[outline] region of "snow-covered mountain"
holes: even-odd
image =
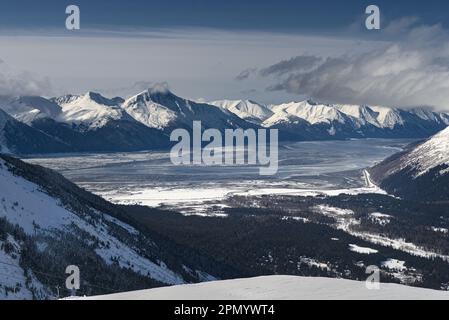
[[[316,103],[308,99],[307,101],[295,102],[272,106],[271,108],[274,113],[271,117],[265,120],[262,125],[268,128],[276,128],[281,131],[281,135],[288,139],[313,140],[340,139],[358,137],[362,136],[359,131],[360,126],[357,125],[357,119],[344,113],[334,106],[325,104]]]
[[[55,119],[60,117],[62,111],[60,106],[54,102],[42,97],[36,96],[22,96],[18,97],[8,96],[0,96],[0,108],[6,112],[17,120],[30,125],[34,120],[45,118],[51,118]]]
[[[133,119],[120,107],[124,100],[120,98],[108,99],[95,92],[89,92],[84,95],[69,95],[51,99],[51,102],[60,107],[60,112],[54,116],[49,116],[37,118],[32,121],[31,126],[63,142],[69,146],[72,152],[99,152],[122,151],[135,151],[166,147],[170,145],[167,136],[162,132],[150,128]]]
[[[425,138],[445,128],[449,123],[447,114],[433,112],[424,108],[418,108],[410,110],[404,110],[379,106],[328,104],[317,103],[311,100],[295,102],[272,106],[271,110],[275,113],[263,122],[264,127],[275,127],[290,134],[293,139],[296,135],[301,137],[304,131],[309,131],[317,139],[365,138]]]
[[[66,277],[65,270],[68,265],[77,265],[80,269],[83,294],[98,294],[158,286],[162,284],[171,285],[199,281],[204,278],[205,273],[194,274],[185,270],[198,270],[193,266],[178,261],[173,253],[160,251],[159,247],[161,243],[145,236],[134,227],[124,222],[127,218],[123,209],[81,189],[58,174],[48,169],[27,164],[17,159],[0,154],[0,299],[43,299],[57,297],[57,287],[61,287],[61,295],[68,295],[67,291],[63,289]]]
[[[263,277],[211,282],[192,285],[185,285],[163,288],[121,293],[111,295],[82,298],[88,300],[192,300],[320,300],[449,300],[449,292],[409,287],[395,284],[380,284],[380,290],[368,290],[364,282],[339,279],[286,276],[267,276]]]
[[[449,167],[449,128],[447,128],[414,149],[404,158],[404,162],[401,169],[408,167],[412,167],[416,169],[414,177],[418,177],[427,173],[435,167]],[[448,168],[443,168],[441,174],[449,173]]]
[[[329,124],[334,122],[343,123],[347,122],[349,120],[347,116],[336,108],[330,105],[320,104],[309,100],[296,103],[296,102],[289,103],[278,105],[272,107],[274,114],[279,113],[284,113],[298,117],[303,119],[313,125],[319,123],[324,123]],[[268,128],[270,125],[270,118],[264,123]]]
[[[68,95],[52,99],[56,103],[61,107],[61,115],[55,119],[62,122],[71,123],[84,126],[90,129],[100,128],[106,125],[110,121],[126,119],[129,117],[120,106],[123,101],[119,99],[108,99],[97,93],[92,92],[88,92],[84,95]]]
[[[49,99],[41,97],[0,97],[0,109],[6,112],[19,122],[27,126],[29,132],[31,127],[41,132],[46,138],[54,141],[37,153],[58,152],[65,149],[71,152],[135,151],[170,147],[169,135],[172,130],[179,128],[191,129],[194,121],[201,121],[204,128],[214,128],[220,130],[242,128],[269,128],[278,129],[280,139],[293,141],[314,140],[332,140],[356,138],[426,138],[449,126],[449,115],[422,108],[406,110],[377,106],[330,104],[319,103],[309,100],[268,106],[249,100],[225,100],[202,103],[179,97],[170,91],[165,84],[155,86],[126,100],[118,97],[111,99],[94,92],[89,92],[83,95],[70,95]],[[30,149],[34,153],[36,147],[22,146],[22,150]]]
[[[63,142],[32,127],[15,119],[0,108],[0,148],[1,152],[6,153],[26,154],[35,153],[64,152],[69,152],[71,148]]]
[[[375,110],[376,107],[371,107],[360,105],[336,105],[335,108],[346,115],[358,120],[355,122],[361,127],[366,125],[371,124],[377,127],[383,127],[384,125],[379,118],[380,112]]]
[[[209,104],[196,102],[176,96],[164,86],[158,85],[127,100],[123,103],[122,108],[131,116],[136,120],[149,127],[162,130],[170,130],[181,127],[186,128],[192,128],[194,121],[201,121],[204,128],[214,128],[219,130],[223,130],[227,128],[244,128],[253,127],[250,123],[229,112],[225,112],[222,108]]]
[[[421,143],[409,147],[406,151],[393,156],[371,169],[371,174],[374,181],[389,191],[402,197],[411,198],[418,200],[438,200],[449,201],[449,129],[448,127],[431,138]]]
[[[260,124],[273,115],[274,113],[270,108],[266,106],[250,100],[219,100],[210,102],[210,104],[221,108],[230,112],[234,114],[240,118],[253,123]]]

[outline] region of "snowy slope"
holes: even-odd
[[[38,298],[40,293],[42,295],[49,294],[41,283],[31,274],[28,278],[21,266],[20,267],[21,249],[20,244],[15,240],[13,236],[8,235],[6,239],[0,241],[0,276],[2,280],[0,282],[0,300],[28,300],[33,299],[33,290]],[[27,280],[29,281],[27,285]]]
[[[0,152],[6,153],[10,152],[9,151],[7,147],[6,139],[4,133],[4,129],[9,118],[10,118],[9,115],[4,112],[3,113],[0,109]]]
[[[176,111],[169,108],[153,101],[151,96],[154,91],[148,90],[130,98],[123,103],[123,109],[136,120],[145,125],[151,128],[162,129],[168,127],[171,123],[175,122],[178,117],[178,115]]]
[[[242,119],[260,124],[261,123],[272,116],[274,113],[268,107],[253,101],[249,100],[219,100],[210,102],[210,104],[227,110],[236,115]]]
[[[30,124],[37,119],[48,118],[57,119],[61,114],[61,107],[54,102],[42,97],[34,96],[23,96],[19,97],[5,96],[0,96],[0,108],[9,114],[17,120],[27,124]]]
[[[416,108],[407,111],[388,107],[378,106],[355,105],[339,104],[322,104],[307,100],[308,101],[294,102],[272,106],[271,110],[275,113],[272,118],[265,121],[265,126],[269,126],[273,123],[277,123],[282,114],[286,114],[301,118],[307,121],[311,124],[339,122],[342,123],[355,123],[359,128],[369,124],[378,128],[387,129],[393,129],[398,126],[402,126],[406,124],[407,119],[404,119],[404,115],[413,115],[423,121],[438,124],[448,124],[447,115],[443,113],[437,113],[425,108]]]
[[[201,121],[203,126],[207,128],[214,128],[220,130],[227,128],[242,128],[251,127],[250,123],[227,111],[219,107],[209,104],[197,102],[179,97],[172,93],[166,86],[161,85],[157,85],[127,100],[123,103],[122,107],[131,117],[149,127],[163,130],[167,130],[180,127],[191,128],[194,121]]]
[[[54,120],[62,121],[69,123],[82,124],[86,126],[90,129],[100,128],[106,125],[110,120],[120,120],[127,116],[120,107],[118,101],[109,99],[106,98],[97,93],[89,92],[84,95],[68,95],[53,99],[53,101],[59,104],[62,109],[62,113],[60,117]]]
[[[24,236],[35,242],[43,256],[37,260],[37,266],[49,254],[55,259],[64,259],[62,251],[45,253],[46,248],[52,247],[55,241],[63,241],[60,245],[64,245],[64,240],[76,236],[79,247],[87,251],[78,259],[87,259],[94,273],[97,264],[92,264],[94,255],[104,264],[103,269],[109,266],[112,273],[117,267],[140,276],[166,284],[181,284],[186,282],[181,274],[171,270],[164,262],[156,258],[155,253],[151,254],[153,258],[149,259],[149,250],[153,250],[156,245],[132,227],[110,216],[107,211],[100,211],[99,204],[103,201],[78,188],[57,174],[45,169],[28,165],[9,157],[1,156],[0,161],[0,219],[5,219],[12,226],[20,227],[24,234],[17,238],[12,237],[16,233],[6,231],[0,222],[0,241],[7,241],[15,250],[0,251],[0,299],[11,284],[10,273],[2,272],[8,262],[15,270],[14,279],[21,285],[17,287],[15,298],[30,298],[29,293],[32,288],[28,286],[26,281],[21,281],[26,273],[30,284],[36,283],[43,288],[40,292],[45,296],[47,289],[36,281],[31,281],[30,277],[36,265],[25,267],[18,258],[25,248]],[[45,188],[28,179],[54,184]],[[70,262],[81,266],[87,263],[72,257]],[[114,210],[113,206],[105,203],[104,208],[111,206],[109,210]],[[80,202],[89,200],[96,208],[87,203]],[[41,265],[39,271],[46,270]],[[11,240],[2,240],[4,237]]]
[[[302,123],[307,120],[297,115],[289,113],[288,111],[281,110],[277,110],[274,114],[263,122],[262,125],[267,128],[282,124],[297,124]]]
[[[407,167],[415,168],[415,172],[414,176],[418,177],[428,172],[432,169],[441,166],[449,166],[449,128],[445,129],[414,149],[402,159],[402,165],[395,169],[398,171]],[[449,170],[445,169],[440,172],[442,174],[448,174]]]
[[[447,128],[423,142],[411,146],[405,151],[395,155],[387,159],[370,169],[374,182],[390,192],[401,197],[425,201],[445,201],[449,200],[449,128]]]
[[[425,108],[418,108],[406,110],[380,106],[353,105],[343,104],[329,104],[317,103],[311,100],[307,100],[271,106],[272,115],[261,124],[265,127],[275,127],[282,131],[290,133],[290,137],[308,137],[308,139],[314,139],[368,138],[426,138],[445,128],[449,123],[447,114],[434,112]],[[299,119],[303,120],[312,127],[305,126]],[[309,131],[310,135],[304,135],[304,130]]]
[[[276,114],[280,113],[284,113],[296,117],[301,118],[305,120],[311,124],[324,123],[328,124],[335,121],[335,122],[344,123],[349,120],[348,116],[341,112],[336,108],[330,105],[318,104],[309,100],[307,101],[297,102],[293,102],[285,104],[277,105],[272,107],[272,111],[274,112],[274,117],[267,119],[263,124],[268,127],[273,123],[273,119],[277,119]]]
[[[434,122],[440,121],[443,117],[444,119],[444,114],[439,114],[434,112],[429,109],[421,108],[415,108],[408,111],[413,114],[424,120],[431,121],[436,121]]]
[[[367,106],[355,105],[335,105],[335,108],[340,111],[349,116],[350,116],[357,120],[355,122],[361,127],[367,124],[371,124],[377,127],[383,127],[380,123],[378,118],[379,114],[371,108]]]
[[[135,271],[144,274],[149,273],[153,279],[169,284],[178,284],[183,282],[182,278],[169,270],[145,259],[140,256],[132,249],[128,247],[117,239],[107,233],[109,227],[105,224],[100,223],[98,226],[93,226],[73,212],[63,206],[58,200],[53,198],[41,190],[39,186],[21,177],[16,176],[9,170],[6,161],[0,160],[0,186],[2,201],[0,209],[0,217],[5,217],[10,222],[15,225],[19,225],[29,235],[33,235],[37,224],[41,230],[51,231],[54,230],[60,230],[71,232],[71,228],[75,225],[91,235],[100,239],[105,243],[109,242],[113,246],[103,247],[101,246],[95,250],[107,263],[111,263],[111,258],[117,255],[123,257],[119,263],[125,267],[131,262]],[[133,228],[124,224],[128,232],[132,234],[139,233]],[[117,225],[122,226],[119,221],[111,218],[108,219]]]
[[[4,110],[13,117],[6,129],[2,127],[0,132],[2,144],[11,146],[9,150],[17,154],[42,153],[77,152],[102,152],[125,151],[137,151],[170,146],[167,136],[161,132],[147,127],[135,120],[120,107],[124,100],[120,98],[108,99],[96,93],[89,92],[81,96],[70,95],[50,100],[40,97],[0,97],[0,112]]]
[[[380,290],[368,290],[363,282],[338,279],[320,278],[309,278],[290,276],[268,276],[256,278],[212,282],[193,285],[176,286],[172,287],[139,291],[87,298],[94,300],[316,300],[434,300],[449,300],[449,293],[445,292],[409,287],[393,284],[380,284]]]
[[[60,152],[66,152],[70,150],[65,144],[42,132],[33,128],[30,126],[15,119],[0,108],[0,146],[1,152],[6,153],[28,154],[31,153]]]
[[[447,113],[441,113],[440,116],[441,120],[447,125],[449,126],[449,114]]]
[[[372,110],[378,113],[377,120],[379,124],[382,128],[388,128],[393,129],[395,126],[404,124],[404,122],[400,115],[398,110],[387,107],[379,106],[375,106],[371,107]]]

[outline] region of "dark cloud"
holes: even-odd
[[[248,79],[251,76],[257,71],[257,68],[249,68],[244,70],[239,74],[237,75],[235,79],[240,81]]]
[[[304,95],[325,102],[367,104],[383,105],[401,107],[431,106],[443,110],[449,110],[449,53],[448,36],[440,26],[422,26],[411,29],[401,41],[390,42],[371,51],[322,59],[321,57],[299,56],[276,64],[265,69],[264,75],[284,76],[274,78],[278,80],[266,90],[270,91],[284,91],[290,93]],[[408,22],[399,23],[396,30],[402,29]],[[309,69],[300,68],[304,65],[310,65]]]
[[[263,77],[274,75],[278,76],[282,75],[296,71],[304,71],[309,70],[313,68],[322,62],[322,58],[314,56],[308,55],[301,55],[303,56],[298,56],[290,59],[281,61],[280,62],[263,69],[260,71],[260,75],[265,76]]]

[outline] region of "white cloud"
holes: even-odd
[[[384,105],[402,107],[431,106],[441,110],[449,110],[449,37],[440,25],[415,27],[411,29],[400,39],[372,50],[361,53],[350,53],[338,56],[330,56],[306,71],[293,71],[287,76],[277,78],[277,82],[268,89],[272,91],[284,91],[304,95],[327,102],[331,102]],[[389,32],[402,30],[407,26],[415,23],[415,19],[409,19],[394,24],[391,28],[387,28]]]
[[[0,58],[0,95],[49,95],[52,91],[52,87],[49,78],[41,78],[29,72],[23,71],[18,71],[14,70],[10,67]]]
[[[197,29],[186,30],[163,30],[155,32],[132,31],[119,33],[106,33],[84,30],[80,33],[66,34],[54,34],[50,32],[31,34],[17,34],[12,37],[0,31],[1,56],[10,64],[40,75],[48,76],[51,80],[56,95],[71,93],[75,94],[97,89],[110,96],[135,94],[143,89],[149,83],[167,81],[176,93],[191,98],[202,97],[209,100],[249,98],[267,103],[280,102],[298,97],[284,92],[267,92],[263,89],[271,83],[269,79],[251,76],[245,81],[236,81],[235,78],[242,70],[259,66],[265,66],[300,54],[315,55],[324,52],[331,54],[342,54],[349,48],[360,49],[360,40],[289,34],[252,32],[238,32]]]

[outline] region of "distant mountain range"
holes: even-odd
[[[179,97],[163,86],[156,86],[126,100],[119,97],[109,99],[97,93],[89,92],[84,95],[69,95],[48,99],[41,97],[28,96],[16,97],[4,96],[0,97],[0,143],[2,151],[19,154],[42,153],[135,151],[170,147],[169,135],[173,129],[180,128],[191,129],[194,121],[201,121],[204,128],[226,129],[271,128],[279,129],[281,139],[294,141],[309,140],[333,140],[355,138],[426,138],[449,126],[449,114],[439,113],[422,108],[403,110],[394,108],[370,106],[321,104],[310,100],[268,106],[249,100],[226,100],[201,103]]]
[[[212,104],[219,106],[233,113],[246,120],[254,122],[264,127],[279,129],[281,138],[292,140],[321,140],[355,138],[420,138],[427,137],[445,128],[449,123],[449,115],[445,113],[436,113],[424,108],[417,108],[409,110],[403,110],[394,108],[375,106],[328,104],[321,104],[311,100],[268,106],[261,105],[250,101],[229,101],[225,100],[212,102]]]
[[[407,199],[412,199],[416,201],[449,201],[449,128],[446,129],[437,134],[426,141],[409,146],[406,150],[387,159],[370,170],[373,181],[391,193]]]

